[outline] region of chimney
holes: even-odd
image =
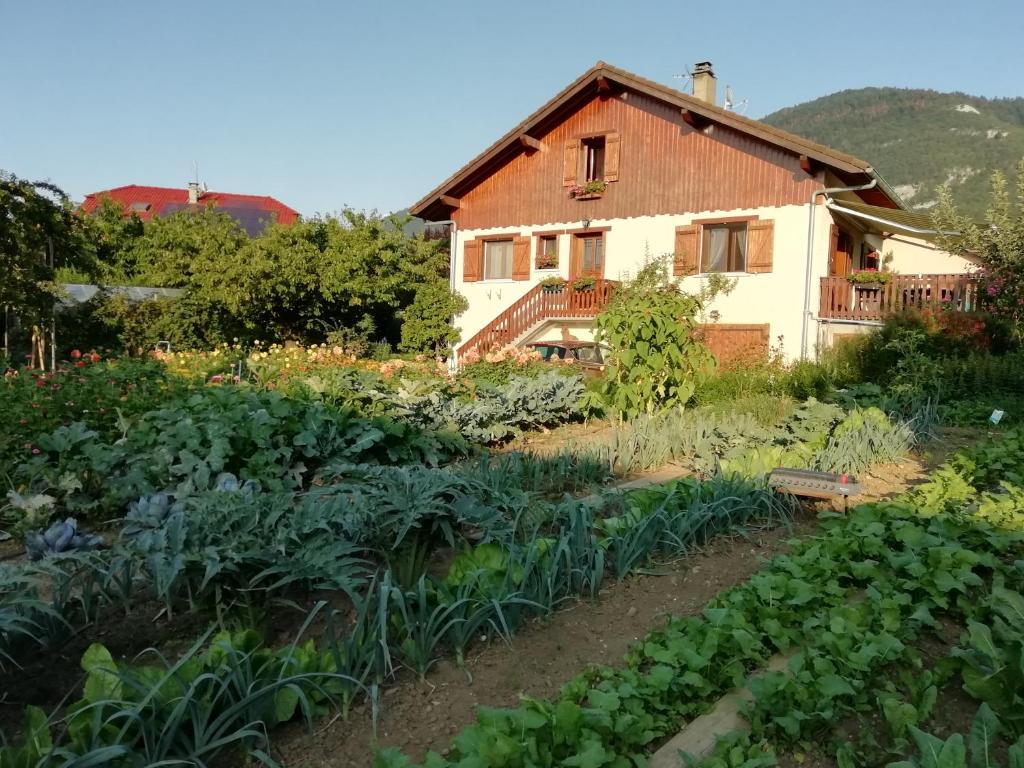
[[[188,201],[190,205],[197,205],[200,192],[200,186],[198,182],[189,182],[188,189]]]
[[[714,106],[716,102],[716,78],[712,68],[711,62],[705,61],[695,64],[692,76],[693,90],[693,96]]]

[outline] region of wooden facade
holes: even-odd
[[[679,109],[645,94],[623,91],[607,98],[593,98],[543,134],[534,136],[544,147],[538,151],[524,149],[474,185],[458,192],[459,207],[451,213],[461,230],[600,219],[604,220],[662,214],[807,204],[811,192],[821,187],[820,175],[812,177],[800,167],[799,158],[781,148],[722,125],[690,126]],[[616,181],[611,179],[601,197],[585,200],[572,199],[566,192],[566,147],[589,135],[618,135]]]

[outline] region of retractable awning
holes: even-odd
[[[928,213],[881,207],[859,202],[830,200],[826,203],[829,209],[842,214],[873,222],[883,226],[888,231],[909,234],[928,240],[934,239],[941,234],[955,235],[957,232],[942,232],[936,228],[932,216]]]

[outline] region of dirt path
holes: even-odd
[[[799,520],[794,530],[753,531],[748,540],[737,536],[717,540],[702,553],[662,567],[660,576],[631,577],[622,583],[609,582],[597,602],[577,602],[542,623],[536,622],[522,629],[513,639],[512,645],[495,644],[480,651],[467,663],[474,680],[470,685],[464,673],[446,661],[436,666],[424,685],[410,680],[386,691],[378,730],[380,746],[398,746],[418,760],[429,749],[444,751],[458,731],[472,723],[478,706],[504,707],[516,705],[521,695],[547,699],[556,695],[561,686],[589,664],[618,664],[630,646],[664,621],[666,616],[696,614],[716,593],[747,578],[759,568],[762,560],[781,550],[789,536],[814,529],[810,517]],[[276,752],[286,766],[366,767],[372,764],[373,745],[372,718],[364,704],[346,721],[322,724],[312,737],[297,727],[275,739]]]

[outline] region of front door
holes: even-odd
[[[831,242],[829,266],[829,275],[836,277],[845,277],[849,275],[852,261],[852,242],[850,236],[833,223],[831,230]]]
[[[575,235],[573,239],[570,267],[570,279],[585,277],[603,278],[605,258],[604,247],[604,232],[586,233]]]

